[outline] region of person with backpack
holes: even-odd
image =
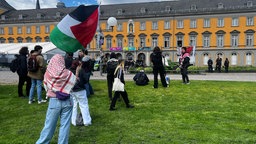
[[[149,80],[147,76],[144,71],[145,70],[139,70],[141,71],[137,73],[133,78],[134,82],[135,80],[136,85],[143,86],[148,85]]]
[[[153,69],[154,79],[154,83],[153,88],[158,88],[158,73],[160,74],[161,82],[163,86],[163,87],[167,87],[166,81],[165,78],[165,72],[166,74],[165,70],[162,60],[162,53],[159,47],[157,46],[156,46],[153,51],[153,54],[151,56],[151,61],[153,64]]]
[[[115,70],[118,65],[118,60],[116,59],[116,55],[113,51],[110,55],[110,59],[107,61],[107,65],[106,69],[107,73],[107,80],[108,92],[109,100],[112,101],[112,90],[114,79],[114,74]]]
[[[34,50],[31,54],[28,59],[28,75],[31,79],[31,86],[29,94],[29,104],[32,104],[34,95],[34,91],[35,87],[37,88],[38,104],[40,104],[44,102],[46,102],[46,100],[43,100],[42,97],[42,82],[44,78],[43,69],[44,71],[44,59],[41,53],[42,52],[42,48],[40,45],[36,45],[34,48]]]
[[[26,83],[26,96],[29,96],[29,94],[31,86],[31,81],[30,77],[27,76],[28,72],[27,67],[27,55],[29,54],[28,47],[22,47],[19,51],[19,55],[17,59],[17,73],[19,77],[18,88],[18,96],[21,97],[25,97],[25,95],[23,93],[23,88],[25,81]]]

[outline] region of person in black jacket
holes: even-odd
[[[116,102],[120,95],[122,96],[127,108],[131,108],[135,107],[132,105],[131,106],[128,98],[128,95],[125,89],[123,90],[125,91],[115,91],[114,95],[114,99],[113,97],[109,110],[111,111],[116,110],[115,107]],[[124,60],[121,60],[119,65],[116,69],[114,75],[119,78],[121,82],[125,85],[124,76]]]
[[[207,63],[208,65],[208,72],[213,72],[213,61],[211,59],[210,57]]]
[[[188,67],[191,66],[190,61],[190,57],[189,59],[190,54],[187,52],[186,51],[186,47],[182,47],[182,52],[181,50],[182,54],[180,60],[180,66],[182,78],[184,84],[190,84],[188,76]]]
[[[165,74],[166,74],[162,60],[163,56],[162,57],[162,53],[159,47],[155,47],[153,51],[153,54],[151,56],[151,61],[153,64],[153,69],[154,79],[154,83],[153,88],[158,88],[158,73],[160,73],[160,76],[163,87],[167,87],[167,84],[165,78]]]
[[[29,93],[31,85],[31,78],[27,76],[28,72],[27,67],[27,56],[29,53],[28,47],[22,47],[19,52],[19,54],[20,54],[18,59],[19,63],[19,66],[17,70],[17,73],[19,77],[18,88],[18,96],[21,97],[25,97],[25,95],[23,95],[23,88],[25,81],[26,83],[26,96],[29,96]]]
[[[145,70],[139,70],[141,71],[137,73],[133,78],[134,82],[135,80],[136,85],[143,86],[148,85],[149,80],[145,72],[143,71]]]

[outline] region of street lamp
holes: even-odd
[[[113,32],[113,27],[117,25],[117,21],[115,17],[109,17],[107,21],[107,23],[110,28],[111,29],[107,29],[103,30],[100,28],[100,24],[98,22],[97,35],[97,43],[98,43],[97,47],[100,51],[100,74],[102,77],[102,55],[103,57],[102,53],[103,54],[101,46],[103,44],[102,39],[103,38],[105,37],[103,36],[102,32]]]

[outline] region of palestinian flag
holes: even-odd
[[[79,49],[81,49],[87,46],[93,38],[95,34],[97,28],[98,22],[99,13],[98,9],[99,5],[89,5],[87,6],[83,5],[78,6],[75,10],[64,17],[52,31],[50,34],[50,39],[53,44],[58,48],[66,52],[75,52]]]

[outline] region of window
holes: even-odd
[[[224,27],[224,19],[223,18],[219,18],[218,21],[218,22],[217,26],[220,27]]]
[[[233,47],[237,47],[238,45],[238,35],[232,35],[231,38],[231,46]]]
[[[196,20],[191,20],[190,23],[190,28],[196,28],[197,27],[197,23]]]
[[[50,33],[50,27],[51,26],[47,25],[45,27],[45,32],[46,34]]]
[[[133,47],[134,45],[134,37],[129,37],[128,40],[128,45],[129,47]]]
[[[19,18],[17,19],[23,19],[23,15],[21,14],[19,14]]]
[[[146,41],[145,37],[140,37],[140,47],[145,47],[146,45]]]
[[[190,35],[190,45],[192,46],[196,46],[196,36],[194,35]]]
[[[140,12],[142,13],[146,13],[146,8],[141,8]]]
[[[178,20],[177,23],[177,28],[183,28],[184,26],[183,20]]]
[[[224,7],[223,3],[218,3],[218,6],[216,6],[220,9],[224,8]]]
[[[178,35],[177,38],[177,45],[178,47],[182,47],[183,45],[183,35]]]
[[[206,48],[210,47],[210,36],[209,35],[205,36],[207,35],[203,36],[203,46]]]
[[[39,34],[40,32],[40,26],[36,26],[36,33]]]
[[[190,8],[192,10],[197,10],[197,6],[195,5],[191,5]]]
[[[8,30],[9,35],[12,35],[13,33],[13,28],[11,27],[9,27]]]
[[[231,65],[237,65],[237,54],[236,53],[232,53],[231,58]]]
[[[232,18],[232,26],[238,26],[239,24],[238,18]]]
[[[108,50],[109,49],[112,47],[112,41],[111,37],[107,37],[106,40],[106,42],[107,46],[106,44]]]
[[[38,36],[36,38],[35,36],[36,42],[41,42],[42,38]]]
[[[18,43],[22,43],[23,42],[23,38],[19,37],[17,39]]]
[[[42,14],[38,13],[37,16],[37,18],[41,18]]]
[[[209,28],[210,26],[210,19],[204,19],[204,26],[205,28]]]
[[[117,31],[122,31],[123,29],[123,25],[120,23],[118,23],[117,26]]]
[[[10,43],[14,43],[14,38],[8,38],[8,42]]]
[[[2,37],[0,39],[0,43],[5,43],[6,39]]]
[[[17,33],[20,34],[22,34],[22,27],[18,27],[17,29]]]
[[[47,36],[43,39],[45,39],[45,42],[50,42],[50,40],[49,36]]]
[[[170,12],[171,11],[171,7],[170,6],[166,6],[165,9],[166,12]]]
[[[130,22],[129,25],[128,29],[129,31],[127,32],[131,33],[134,33],[134,26],[133,22]]]
[[[158,46],[158,38],[157,37],[153,37],[152,40],[152,47],[154,47]]]
[[[217,47],[223,47],[224,45],[224,36],[222,35],[217,35]]]
[[[29,26],[27,26],[26,30],[27,34],[31,34],[31,27]]]
[[[0,35],[4,35],[4,28],[0,28]]]
[[[253,38],[254,40],[253,34],[246,34],[246,46],[253,46],[254,45]]]
[[[140,30],[146,30],[146,26],[145,22],[140,22]]]
[[[246,3],[247,7],[252,7],[253,5],[252,1],[247,1],[247,5]]]
[[[254,24],[254,18],[252,17],[247,17],[246,24],[248,26],[253,26]]]
[[[118,15],[122,15],[123,14],[123,10],[122,9],[118,9],[117,12]]]
[[[32,38],[31,37],[27,37],[26,40],[27,43],[31,43],[32,42]]]
[[[204,56],[203,63],[204,65],[208,65],[208,62],[209,58],[207,53],[205,53]]]
[[[156,21],[152,22],[152,28],[153,30],[157,30],[158,28],[158,23],[159,22]]]
[[[165,21],[164,24],[164,29],[170,29],[170,21]]]
[[[170,37],[169,36],[165,36],[164,39],[164,48],[170,48]]]
[[[250,53],[246,53],[246,65],[252,65],[252,54]]]
[[[117,46],[119,47],[123,47],[123,38],[119,37],[117,39]]]

